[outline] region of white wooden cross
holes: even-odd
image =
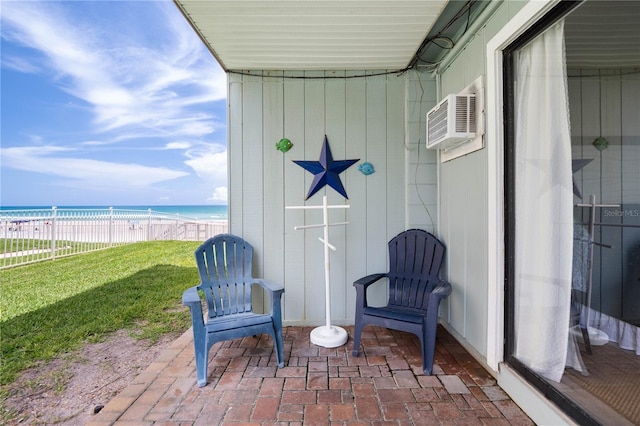
[[[311,343],[327,348],[332,348],[341,346],[345,344],[347,340],[347,332],[343,328],[331,325],[330,275],[330,262],[329,249],[335,251],[336,249],[329,241],[329,235],[328,228],[331,226],[346,225],[350,222],[343,222],[330,224],[328,218],[328,209],[333,209],[340,208],[345,209],[351,207],[348,205],[327,205],[327,197],[325,194],[322,206],[287,206],[286,209],[323,209],[323,223],[319,224],[297,226],[293,228],[296,230],[324,227],[324,234],[323,238],[319,237],[324,246],[325,282],[325,296],[326,324],[312,330],[310,337]]]
[[[585,321],[588,333],[585,337],[590,340],[585,342],[587,346],[587,352],[591,355],[591,345],[602,345],[608,343],[610,337],[605,333],[598,329],[590,327],[590,319],[592,290],[593,256],[594,258],[593,245],[604,246],[602,247],[611,248],[611,246],[594,241],[596,208],[619,208],[621,205],[613,204],[596,204],[596,196],[592,193],[589,198],[589,203],[576,204],[577,207],[589,207],[589,227],[588,231],[589,239],[589,259],[587,277],[587,296]]]

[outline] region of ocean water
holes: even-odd
[[[228,220],[228,209],[226,205],[155,205],[117,206],[55,206],[59,209],[72,210],[106,210],[112,207],[117,210],[125,210],[129,211],[133,210],[146,212],[150,209],[155,212],[166,213],[173,215],[177,214],[190,218],[205,220]],[[0,206],[0,210],[51,210],[52,206]]]

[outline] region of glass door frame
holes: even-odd
[[[544,32],[548,28],[579,5],[583,1],[562,1],[519,36],[502,51],[503,98],[504,116],[503,124],[504,140],[504,243],[505,250],[504,263],[504,304],[505,319],[504,324],[504,360],[525,379],[559,407],[568,415],[581,425],[596,425],[600,424],[582,408],[563,394],[513,356],[515,340],[514,318],[515,294],[515,224],[515,122],[515,80],[514,57],[516,51]]]

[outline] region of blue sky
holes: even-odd
[[[172,1],[2,1],[0,5],[1,25],[1,65],[0,206],[100,205],[104,206],[141,205],[226,204],[227,170],[226,134],[226,75]]]

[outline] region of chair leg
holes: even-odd
[[[282,334],[282,330],[276,330],[275,334],[276,336],[275,342],[276,346],[276,352],[278,364],[279,369],[284,367],[283,339]]]
[[[198,337],[194,336],[195,357],[196,365],[196,370],[198,386],[202,387],[206,386],[207,382],[208,358],[209,347],[208,347],[206,339],[202,337]]]
[[[587,354],[592,355],[592,351],[590,343],[590,338],[587,327],[583,328],[581,325],[580,327],[582,334],[585,347]]]
[[[269,331],[274,343],[274,349],[279,369],[284,367],[283,343],[282,338],[282,330],[280,329],[278,330],[272,327]]]
[[[425,375],[432,375],[435,350],[437,323],[435,327],[427,325],[423,325],[423,336],[420,338],[421,342],[422,355],[423,363],[423,371]]]
[[[355,357],[359,356],[360,345],[361,333],[363,328],[363,324],[362,321],[356,321],[354,328],[354,344],[352,354]]]

